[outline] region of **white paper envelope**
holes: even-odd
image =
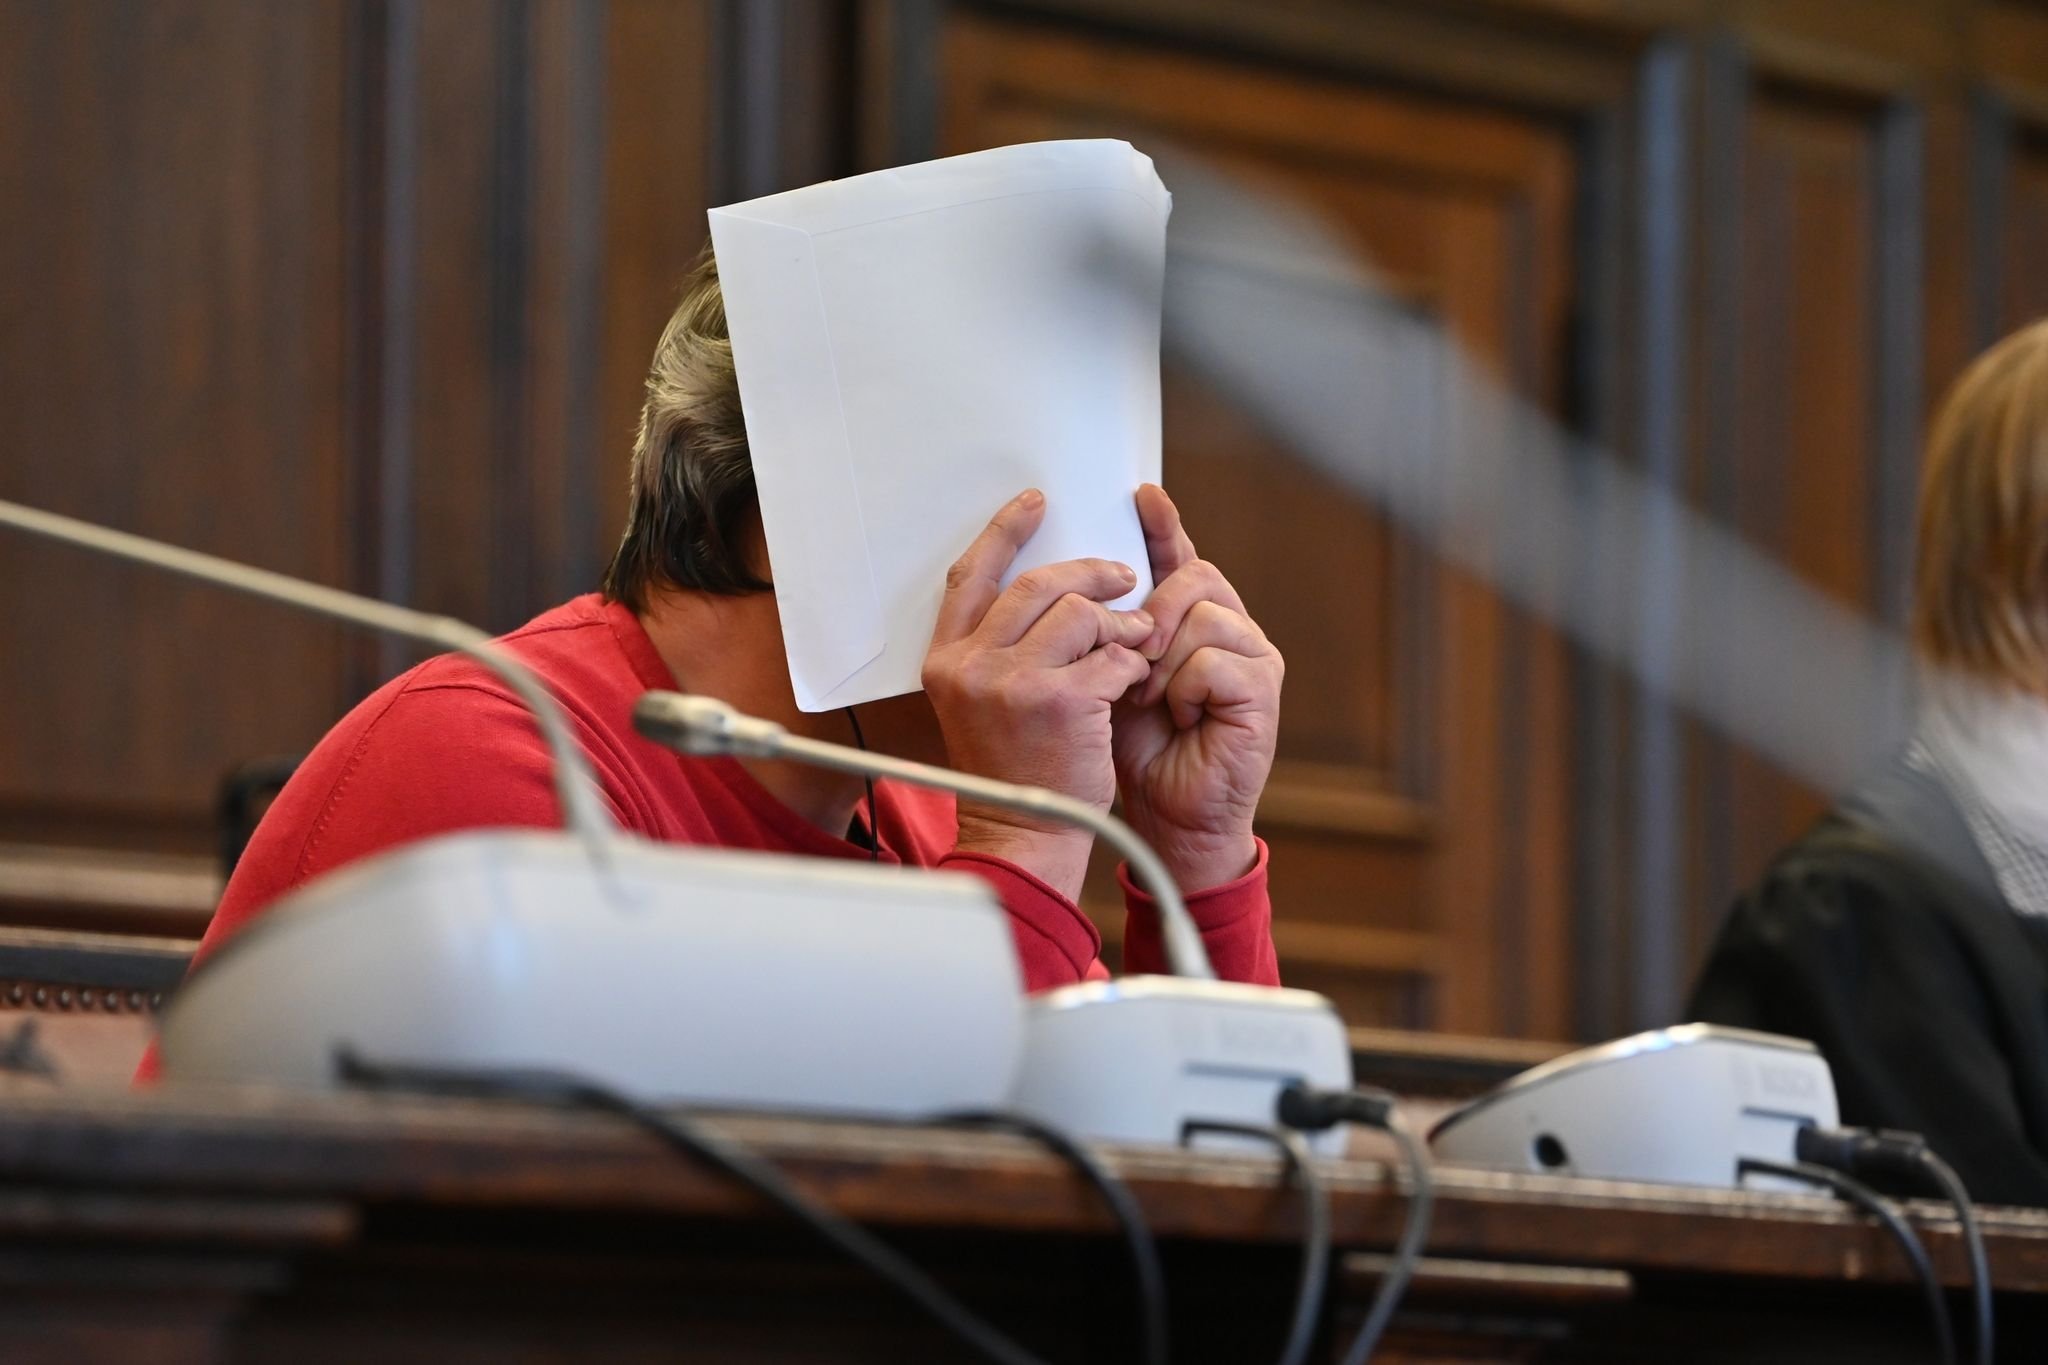
[[[1118,606],[1138,605],[1152,586],[1132,493],[1160,475],[1159,323],[1169,197],[1147,157],[1116,140],[1024,144],[861,176],[711,210],[709,216],[795,696],[804,711],[820,711],[917,690],[948,567],[1007,499],[1034,485],[1047,495],[1046,520],[1011,570],[1088,555],[1130,563],[1141,582]]]

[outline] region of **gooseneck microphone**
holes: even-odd
[[[118,559],[142,564],[379,632],[467,655],[499,677],[530,710],[550,750],[556,785],[566,824],[600,854],[616,828],[604,807],[582,751],[572,738],[558,706],[543,682],[480,629],[448,617],[421,612],[41,510],[0,499],[0,524]]]
[[[1086,829],[1110,843],[1124,858],[1159,907],[1168,962],[1177,977],[1214,981],[1216,977],[1199,933],[1169,872],[1156,853],[1126,823],[1081,801],[1049,789],[1013,784],[791,734],[779,724],[747,715],[715,698],[650,690],[635,705],[633,722],[642,735],[686,755],[759,757],[790,760],[862,776],[899,781],[946,792]]]

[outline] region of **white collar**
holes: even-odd
[[[1947,682],[1931,689],[1922,716],[1921,733],[1943,759],[1945,769],[1969,783],[1977,798],[1999,819],[2032,845],[2048,850],[2048,701],[2025,693]]]

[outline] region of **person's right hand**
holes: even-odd
[[[1050,788],[1107,810],[1116,792],[1111,750],[1111,705],[1148,675],[1150,663],[1137,649],[1153,632],[1153,619],[1143,611],[1117,612],[1103,605],[1129,592],[1137,580],[1130,566],[1089,558],[1028,569],[1001,591],[1000,578],[1044,518],[1044,496],[1030,489],[1004,506],[950,569],[922,679],[953,765],[976,775]],[[1067,896],[1078,897],[1093,837],[1086,831],[963,800],[959,808],[959,849],[991,854],[1019,864]]]

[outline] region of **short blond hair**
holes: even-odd
[[[1929,663],[2009,687],[2048,696],[2048,319],[2011,334],[1975,361],[1953,387],[1931,429],[1920,489],[1913,627],[1915,645]]]
[[[743,532],[757,496],[715,256],[707,243],[684,283],[680,299],[654,351],[631,464],[627,526],[604,580],[604,596],[643,610],[653,589],[669,585],[729,595],[760,591],[769,587],[747,563]]]

